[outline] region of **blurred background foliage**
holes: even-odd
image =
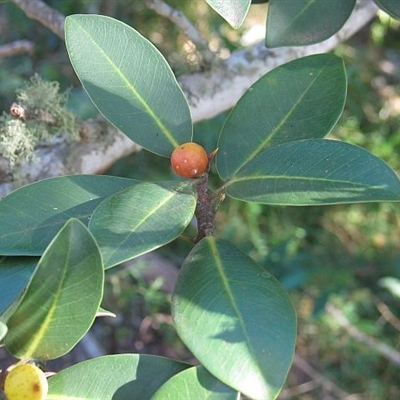
[[[388,346],[389,352],[399,350],[400,330],[400,210],[398,204],[370,204],[315,207],[279,207],[245,203],[227,199],[217,215],[216,228],[218,235],[232,241],[275,275],[290,292],[299,315],[299,335],[297,352],[308,364],[295,363],[280,399],[400,399],[400,364],[378,353],[380,346]],[[334,50],[346,62],[348,78],[348,96],[345,112],[329,137],[361,146],[384,159],[396,172],[400,173],[400,24],[382,12],[354,37]],[[102,319],[95,324],[93,331],[107,352],[146,352],[190,360],[190,356],[174,332],[169,314],[169,294],[162,291],[162,277],[148,282],[135,268],[122,267],[108,272],[104,307],[119,315],[115,320]],[[0,45],[16,40],[29,38],[35,45],[33,53],[0,59],[0,110],[7,110],[15,97],[15,93],[35,72],[48,81],[58,81],[62,90],[71,89],[68,106],[81,119],[96,114],[72,71],[63,42],[41,25],[29,19],[12,3],[1,1],[0,6]],[[47,3],[66,15],[77,13],[99,13],[113,16],[136,28],[162,51],[178,75],[199,68],[199,56],[177,27],[145,7],[142,1],[112,0],[48,0]],[[181,9],[209,41],[211,49],[225,59],[234,50],[262,37],[267,5],[254,5],[243,27],[235,32],[202,1],[183,2],[178,0],[169,0],[169,4]],[[107,173],[144,180],[175,179],[166,160],[143,151],[118,161]],[[195,140],[204,144],[209,151],[213,150],[226,115],[221,116],[195,125]],[[192,245],[182,238],[158,251],[161,258],[176,266],[180,265]]]

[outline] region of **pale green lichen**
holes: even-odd
[[[0,117],[0,153],[4,158],[8,159],[11,164],[15,164],[22,159],[30,159],[34,153],[34,147],[36,140],[32,132],[27,129],[26,125],[23,121],[12,118],[8,114],[4,113]]]
[[[75,140],[79,139],[79,132],[75,117],[66,109],[66,105],[68,92],[60,92],[60,88],[58,82],[48,82],[41,79],[38,75],[34,75],[26,85],[17,91],[17,103],[25,109],[29,111],[30,116],[26,120],[16,119],[4,113],[0,118],[0,155],[8,159],[12,165],[25,160],[32,159],[36,147],[40,144],[45,144],[51,141],[55,137],[64,137],[71,140]]]

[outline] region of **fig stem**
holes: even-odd
[[[225,197],[225,192],[218,191],[216,194],[208,187],[208,172],[205,172],[196,183],[197,199],[195,214],[197,221],[198,234],[193,241],[195,244],[205,237],[214,234],[214,222],[216,213],[221,203]]]

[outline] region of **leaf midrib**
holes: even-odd
[[[338,179],[331,179],[316,177],[297,176],[277,175],[251,175],[249,176],[238,177],[236,176],[230,180],[226,186],[227,187],[231,186],[231,185],[242,181],[261,180],[301,180],[313,182],[318,181],[316,182],[335,183],[341,183],[350,184],[354,186],[365,187],[384,188],[388,185],[370,185],[366,183],[361,183],[357,182]]]
[[[315,82],[323,72],[325,68],[320,68],[316,73],[314,78],[303,92],[296,102],[291,108],[287,114],[281,120],[274,130],[270,134],[266,136],[265,140],[261,142],[259,146],[241,163],[231,175],[231,176],[235,176],[244,166],[250,162],[256,157],[263,151],[267,148],[268,143],[272,141],[277,134],[278,134],[280,129],[294,112],[299,104],[306,95],[311,89]]]
[[[225,294],[226,294],[230,304],[235,313],[248,347],[252,356],[255,360],[260,376],[263,376],[263,373],[260,367],[257,357],[258,352],[254,348],[252,345],[252,341],[247,330],[241,313],[230,288],[229,281],[224,271],[224,267],[221,261],[221,257],[219,256],[219,252],[216,243],[216,239],[207,241],[210,248],[211,254],[213,254],[216,267],[219,273],[224,290]]]
[[[98,50],[99,54],[105,59],[121,80],[129,89],[133,94],[142,106],[147,114],[150,116],[173,147],[177,147],[179,144],[175,139],[169,130],[162,122],[159,117],[155,114],[149,105],[146,101],[135,88],[121,71],[118,67],[108,55],[103,50],[94,39],[90,32],[84,29],[79,23],[75,21],[75,22],[84,33],[85,35]]]

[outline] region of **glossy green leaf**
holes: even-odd
[[[19,299],[22,293],[33,273],[38,261],[38,258],[28,257],[0,257],[0,314],[2,314],[11,304]]]
[[[346,95],[346,77],[343,62],[340,58],[330,54],[322,54],[301,58],[283,65],[273,70],[257,81],[243,96],[231,112],[222,130],[218,144],[217,163],[218,173],[224,181],[233,176],[246,164],[267,148],[282,143],[290,141],[311,138],[321,138],[328,134],[339,118],[344,106]]]
[[[41,255],[46,247],[69,218],[76,218],[87,224],[93,211],[104,198],[139,182],[131,179],[104,176],[88,175],[75,175],[47,179],[25,186],[11,193],[0,201],[0,255]]]
[[[70,399],[91,400],[149,400],[159,387],[172,376],[189,367],[189,365],[174,360],[156,356],[131,354],[105,356],[89,360],[75,365],[64,370],[49,378],[49,392],[47,400],[66,400]]]
[[[104,277],[104,271],[99,249],[91,234],[81,222],[75,219],[70,219],[64,226],[49,245],[39,262],[32,278],[20,303],[7,323],[9,330],[5,338],[5,343],[9,352],[19,358],[32,358],[42,360],[47,360],[57,358],[71,350],[90,328],[94,320],[102,298]]]
[[[297,205],[306,205],[385,201],[400,201],[400,182],[393,170],[382,160],[365,150],[357,146],[333,140],[317,139],[311,139],[286,143],[271,148],[262,153],[245,166],[226,186],[227,194],[232,197],[243,200],[268,204]]]
[[[400,1],[398,0],[374,0],[377,5],[384,11],[387,13],[392,17],[396,19],[400,19]]]
[[[302,46],[320,42],[334,35],[342,27],[349,17],[354,7],[356,0],[317,0],[270,0],[267,18],[266,43],[266,47],[291,46]]]
[[[223,383],[212,375],[202,366],[195,367],[189,368],[175,375],[166,382],[161,387],[151,399],[152,400],[181,400],[196,399],[219,400],[240,400],[240,394],[236,391]]]
[[[89,226],[100,247],[106,269],[127,260],[155,249],[177,238],[189,224],[193,216],[196,204],[196,198],[193,186],[186,183],[171,182],[155,183],[145,182],[117,193],[103,201],[93,214]]]
[[[8,328],[7,327],[0,319],[0,341],[4,338],[7,333]]]
[[[219,14],[235,29],[239,28],[242,24],[247,14],[251,4],[251,0],[206,0],[207,3]]]
[[[151,43],[132,28],[120,21],[105,16],[95,15],[73,15],[66,18],[65,28],[67,48],[71,62],[83,86],[100,112],[114,125],[135,142],[152,152],[168,158],[175,147],[184,142],[190,141],[192,136],[192,123],[188,104],[168,64],[162,55]]]
[[[181,269],[172,299],[172,314],[178,334],[194,355],[210,373],[229,386],[255,400],[274,399],[282,387],[291,364],[294,351],[296,335],[296,315],[289,296],[280,283],[264,269],[230,243],[213,237],[206,237],[195,246],[186,259]]]

